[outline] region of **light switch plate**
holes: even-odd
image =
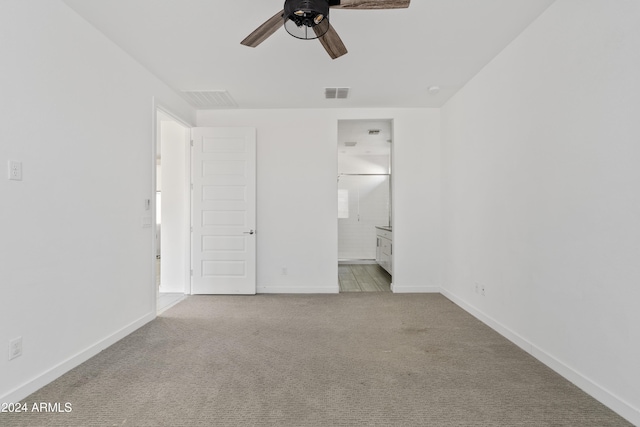
[[[14,180],[21,181],[22,179],[22,163],[17,161],[11,160],[9,160],[8,167],[8,175],[9,173],[8,179],[10,180]]]
[[[11,340],[9,344],[9,360],[12,360],[22,355],[22,337],[18,337],[18,338]]]

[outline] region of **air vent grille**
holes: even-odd
[[[236,103],[226,90],[206,90],[204,91],[183,91],[184,96],[190,104],[197,108],[206,109],[212,109],[233,108],[238,106]]]
[[[332,87],[334,88],[325,88],[325,98],[328,99],[344,99],[348,98],[350,90],[350,88],[341,87],[343,88]]]

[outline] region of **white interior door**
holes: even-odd
[[[192,173],[192,294],[256,294],[256,133],[254,128],[192,128]]]

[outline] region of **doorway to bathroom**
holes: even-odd
[[[388,119],[378,120],[338,120],[338,174],[337,178],[338,206],[338,265],[340,292],[390,292],[393,265],[392,258],[392,169],[393,121]]]

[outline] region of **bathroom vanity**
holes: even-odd
[[[393,239],[392,228],[389,226],[376,226],[376,234],[377,238],[376,249],[376,262],[390,274],[392,275],[393,265],[393,261],[392,257],[393,251]]]

